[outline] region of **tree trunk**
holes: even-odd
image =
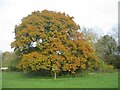
[[[54,72],[54,79],[56,79],[56,72]]]

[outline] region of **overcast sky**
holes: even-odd
[[[74,16],[75,20],[75,22],[81,26],[81,27],[86,26],[84,27],[96,28],[100,33],[107,34],[113,27],[113,26],[117,25],[118,21],[118,1],[120,0],[0,0],[0,38],[0,50],[5,51],[13,51],[13,49],[11,49],[10,44],[14,39],[14,26],[19,24],[21,21],[21,19],[29,14],[31,14],[32,11],[40,10],[40,11],[45,9],[57,11],[64,12],[70,15],[70,16]]]

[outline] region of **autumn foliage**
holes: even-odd
[[[77,70],[81,70],[82,71],[92,68],[97,68],[99,63],[97,57],[95,56],[95,52],[87,40],[85,39],[83,34],[78,31],[80,29],[79,25],[78,25],[73,21],[73,17],[70,17],[70,16],[63,13],[52,11],[44,10],[42,11],[36,11],[32,12],[32,14],[27,16],[22,19],[22,23],[16,26],[15,29],[15,41],[11,43],[11,47],[14,48],[15,52],[16,50],[21,58],[21,59],[18,65],[16,66],[20,69],[25,70],[37,71],[42,70],[48,70],[52,72],[62,73],[63,72],[69,72],[73,74],[75,74]]]

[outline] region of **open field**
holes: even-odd
[[[3,80],[2,82],[3,88],[117,88],[118,86],[118,74],[117,72],[111,73],[102,73],[92,74],[84,77],[70,78],[58,78],[55,80],[50,77],[28,77],[21,73],[17,72],[5,72],[1,73],[3,74]]]

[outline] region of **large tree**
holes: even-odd
[[[14,50],[18,52],[19,56],[21,56],[21,60],[18,65],[18,68],[25,70],[35,71],[46,70],[51,71],[56,73],[56,72],[60,73],[65,72],[69,72],[73,74],[76,73],[76,72],[78,69],[82,71],[91,68],[97,68],[98,64],[98,60],[94,53],[94,51],[87,40],[84,37],[82,33],[78,32],[79,28],[80,29],[79,25],[78,25],[73,21],[73,17],[70,17],[70,16],[63,13],[45,10],[41,11],[36,11],[32,12],[32,14],[27,16],[22,19],[22,23],[16,26],[15,29],[15,41],[11,43],[11,47],[15,49]]]

